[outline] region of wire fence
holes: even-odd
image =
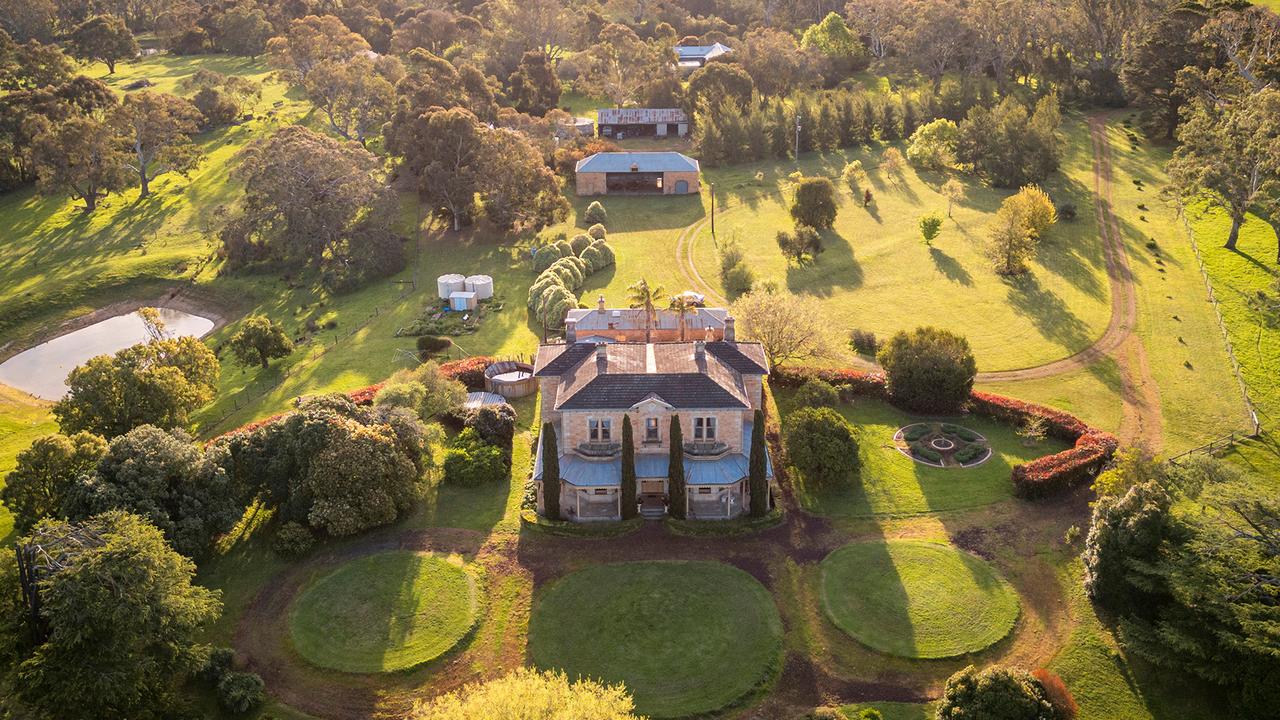
[[[1262,426],[1259,413],[1252,399],[1249,386],[1242,373],[1241,365],[1235,353],[1227,326],[1223,318],[1215,290],[1198,246],[1195,233],[1188,220],[1185,207],[1179,201],[1179,216],[1191,243],[1205,286],[1208,298],[1213,308],[1215,317],[1236,379],[1240,388],[1250,420],[1253,426],[1252,433],[1244,437],[1254,438],[1261,434]],[[1233,432],[1221,439],[1228,440],[1233,439],[1238,434]],[[1202,447],[1209,447],[1215,443],[1211,442]]]

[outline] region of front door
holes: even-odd
[[[660,478],[658,479],[643,479],[639,481],[640,488],[639,489],[641,495],[656,495],[660,496],[665,495],[665,480]]]

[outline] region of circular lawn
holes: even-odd
[[[470,630],[477,619],[477,591],[473,576],[458,563],[433,555],[402,551],[380,553],[350,561],[309,586],[296,600],[288,618],[293,647],[309,662],[320,667],[358,673],[398,671],[421,665],[451,650]]]
[[[921,541],[892,540],[849,544],[830,553],[821,564],[821,594],[825,612],[836,626],[870,648],[895,655],[917,658],[945,658],[985,649],[1008,635],[1018,616],[1019,604],[1016,592],[984,560],[947,545]]]
[[[570,574],[547,587],[535,601],[529,628],[529,658],[541,669],[563,669],[570,677],[583,676],[625,685],[636,701],[637,713],[654,717],[680,717],[718,710],[746,696],[775,672],[781,651],[781,624],[775,604],[766,589],[747,573],[722,563],[704,562],[642,562],[600,565]]]

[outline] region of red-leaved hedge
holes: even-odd
[[[487,368],[497,360],[491,356],[475,356],[459,360],[447,362],[440,365],[440,370],[442,375],[456,380],[462,383],[470,390],[482,392],[485,388],[485,378],[484,373]]]
[[[1118,447],[1119,441],[1114,435],[1091,427],[1077,417],[1060,410],[995,394],[973,391],[967,406],[968,412],[1012,425],[1022,424],[1030,416],[1042,416],[1046,421],[1048,435],[1074,445],[1072,448],[1012,467],[1011,476],[1017,496],[1024,498],[1038,498],[1054,494],[1092,480],[1110,459]],[[883,375],[851,369],[795,367],[791,368],[774,368],[769,382],[779,387],[797,387],[811,379],[822,379],[851,394],[889,401]]]

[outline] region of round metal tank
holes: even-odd
[[[437,283],[438,287],[438,294],[441,299],[448,299],[453,292],[463,291],[465,288],[465,279],[463,275],[459,274],[446,274],[438,277]]]
[[[493,279],[487,275],[473,275],[465,278],[465,290],[475,292],[477,300],[487,299],[493,297]]]

